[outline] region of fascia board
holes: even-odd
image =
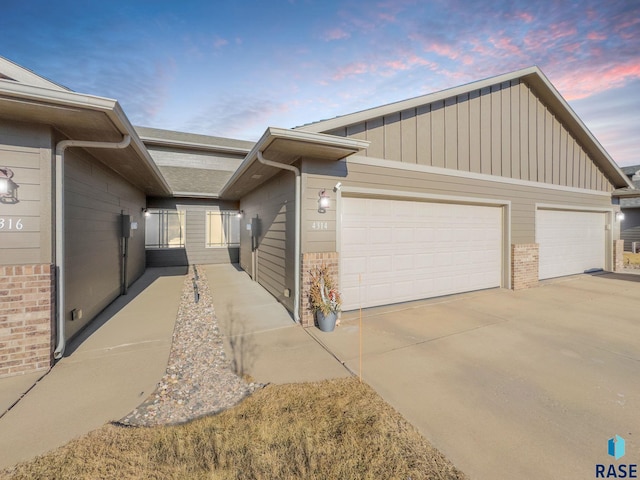
[[[435,102],[480,89],[535,73],[541,73],[538,67],[533,66],[528,68],[482,80],[421,96],[416,97],[365,110],[310,124],[296,127],[294,131],[323,132],[355,124],[372,119]]]
[[[0,80],[0,95],[23,99],[49,105],[56,105],[96,111],[104,113],[119,132],[124,135],[130,135],[132,146],[154,174],[163,187],[167,194],[171,194],[171,189],[148,152],[117,101],[112,99],[67,91],[47,89],[39,87]]]
[[[371,142],[368,141],[355,139],[347,137],[339,137],[320,133],[272,127],[268,127],[262,136],[247,155],[239,167],[229,179],[220,191],[219,196],[223,198],[232,185],[236,182],[253,163],[257,161],[257,153],[264,150],[275,140],[281,138],[295,141],[311,143],[332,147],[344,148],[356,152],[367,148]]]
[[[185,149],[191,149],[195,150],[236,154],[242,154],[246,155],[251,149],[247,148],[224,146],[212,144],[206,144],[174,140],[168,140],[151,137],[142,136],[141,139],[146,145],[150,145],[168,147],[173,147]]]

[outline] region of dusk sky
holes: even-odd
[[[558,1],[510,0],[477,2],[468,0],[394,0],[372,1],[355,0],[119,1],[78,1],[4,0],[0,9],[0,55],[77,92],[118,99],[132,124],[257,141],[267,126],[292,127],[452,87],[537,64],[620,166],[640,163],[640,0]]]

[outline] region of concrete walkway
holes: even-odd
[[[457,466],[473,479],[558,479],[595,478],[595,464],[640,464],[640,275],[608,274],[595,276],[582,275],[544,282],[537,288],[515,292],[499,289],[364,310],[362,333],[357,312],[344,314],[341,326],[332,333],[309,330],[354,371],[359,372],[359,335],[363,338],[363,378]],[[618,462],[607,455],[607,440],[616,434],[625,438],[627,455]]]
[[[34,385],[43,373],[0,380],[0,406],[3,412],[30,388],[28,393],[0,419],[0,468],[7,467],[65,444],[72,439],[123,417],[141,403],[154,389],[159,380],[165,372],[186,268],[165,268],[161,269],[148,269],[142,277],[132,285],[127,296],[120,297],[105,310],[81,335],[68,345],[64,358],[56,364],[52,370]]]
[[[320,380],[350,376],[349,372],[310,335],[309,331],[295,324],[289,312],[270,294],[243,271],[232,265],[211,265],[205,267],[212,294],[214,307],[221,331],[225,335],[227,356],[235,362],[236,371],[247,374],[260,383],[290,383]]]

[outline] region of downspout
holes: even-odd
[[[264,158],[262,153],[259,149],[257,153],[257,158],[260,163],[269,166],[290,171],[294,173],[296,177],[295,184],[295,238],[294,249],[295,253],[294,272],[294,322],[300,323],[299,307],[300,305],[300,272],[301,232],[301,217],[300,213],[301,209],[301,179],[300,170],[296,167],[271,161]]]
[[[55,252],[57,295],[57,326],[56,330],[57,345],[53,355],[56,360],[62,358],[66,345],[65,334],[65,270],[64,265],[65,259],[64,230],[65,226],[64,215],[64,158],[65,150],[70,147],[89,148],[118,149],[126,148],[130,143],[131,139],[130,135],[125,134],[120,142],[115,143],[72,140],[62,140],[56,144],[56,180],[55,186],[56,190],[55,211]]]

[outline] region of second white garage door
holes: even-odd
[[[539,278],[544,279],[580,273],[593,269],[603,269],[605,265],[605,213],[555,210],[547,210],[539,209],[536,216],[536,241],[539,245]]]
[[[502,211],[500,207],[479,206],[411,201],[344,197],[342,201],[340,288],[343,294],[343,309],[347,310],[395,303],[501,286],[502,255]]]

